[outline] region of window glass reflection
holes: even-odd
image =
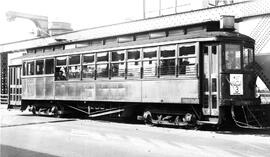
[[[67,57],[57,57],[56,60],[56,66],[60,66],[67,65]]]
[[[111,77],[113,78],[118,77],[125,78],[125,64],[123,63],[115,63],[111,64]]]
[[[80,55],[75,55],[77,56],[69,56],[69,65],[80,64]]]
[[[43,74],[44,70],[44,60],[37,60],[36,63],[36,75],[40,75]]]
[[[84,55],[83,56],[83,61],[84,65],[86,63],[94,63],[94,54],[86,54]]]
[[[175,57],[175,45],[172,45],[168,46],[161,46],[160,49],[160,55],[161,59],[164,58]]]
[[[157,57],[157,48],[155,47],[151,48],[144,48],[143,51],[143,55],[144,59],[156,59]]]
[[[196,74],[196,58],[180,58],[178,62],[179,66],[179,70],[178,70],[180,75],[192,75]]]
[[[175,68],[176,70],[175,66],[176,68],[175,64],[175,62],[176,64],[175,59],[168,59],[164,60],[160,60],[160,74],[161,76],[168,75],[175,75]]]
[[[158,72],[157,67],[157,61],[155,60],[152,61],[152,60],[148,61],[144,61],[143,64],[143,77],[146,78],[153,77],[157,77]]]
[[[183,56],[187,57],[191,55],[195,55],[195,45],[191,45],[193,46],[183,46],[179,47],[179,56],[185,57]]]
[[[125,51],[116,51],[112,52],[112,61],[124,61],[125,59]]]
[[[73,66],[69,66],[68,73],[68,78],[71,79],[80,79],[81,68],[80,65],[77,65]]]
[[[243,64],[244,68],[248,68],[253,62],[254,58],[253,59],[254,54],[253,53],[253,49],[249,48],[244,48],[243,53]]]
[[[83,68],[83,72],[82,77],[85,78],[94,78],[95,76],[95,65],[84,65]]]
[[[46,59],[45,62],[45,74],[53,74],[54,72],[54,59]]]
[[[140,78],[141,72],[141,62],[128,62],[127,65],[127,78]]]
[[[60,67],[56,67],[55,79],[56,81],[67,80],[67,67],[66,66],[62,66]]]
[[[34,61],[30,62],[27,62],[27,75],[34,75]]]
[[[140,50],[138,49],[130,49],[128,50],[127,51],[128,59],[129,61],[134,60],[139,60],[140,58]]]
[[[101,64],[97,65],[97,78],[107,78],[108,76],[109,64]]]
[[[103,52],[101,53],[97,53],[97,62],[108,62],[108,52]]]
[[[240,45],[228,44],[226,44],[225,47],[225,63],[226,69],[230,69],[233,70],[237,69],[241,69],[241,56]]]

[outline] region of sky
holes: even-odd
[[[59,21],[71,23],[73,29],[77,30],[99,26],[135,20],[143,18],[143,0],[0,0],[0,44],[5,43],[27,39],[35,37],[33,33],[35,31],[35,27],[34,23],[29,20],[18,18],[11,22],[7,22],[5,13],[8,11],[13,11],[25,13],[38,15],[47,16],[50,22],[59,22]],[[193,6],[195,4],[200,4],[202,0],[160,0],[161,4],[161,8],[164,14],[169,14],[174,13],[175,9],[175,2],[177,1],[177,4]],[[146,16],[157,16],[159,7],[159,0],[145,0],[145,4]]]
[[[13,11],[31,14],[46,16],[49,18],[49,22],[56,21],[60,21],[67,22],[71,23],[73,29],[76,30],[104,25],[139,19],[143,17],[143,9],[142,5],[143,0],[1,0],[0,5],[0,43],[4,43],[19,40],[30,38],[33,38],[33,32],[35,28],[34,23],[29,20],[17,18],[15,21],[9,22],[6,19],[6,15],[5,15],[7,11]]]

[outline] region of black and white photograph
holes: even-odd
[[[0,157],[270,157],[270,1],[266,0],[1,0],[0,5]]]

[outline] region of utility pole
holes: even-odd
[[[178,5],[177,0],[175,0],[175,13],[177,13],[177,7]]]
[[[146,11],[145,13],[146,5],[145,0],[143,0],[143,19],[147,18],[146,17]]]
[[[161,0],[159,0],[159,16],[161,16]]]

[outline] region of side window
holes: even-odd
[[[54,59],[45,59],[45,74],[53,74],[54,72]]]
[[[168,46],[161,46],[160,49],[160,76],[175,76],[176,72],[176,45],[170,45]]]
[[[57,57],[56,60],[55,80],[57,81],[60,80],[67,80],[67,58],[66,56],[64,57]]]
[[[140,49],[131,49],[127,50],[127,79],[139,79],[141,76],[141,68],[140,53]]]
[[[153,47],[149,48],[144,48],[143,51],[143,76],[144,78],[148,78],[157,77],[158,73],[158,67],[157,56],[158,48],[156,47]]]
[[[195,75],[197,71],[196,70],[196,46],[194,45],[179,45],[179,53],[178,68],[179,66],[178,73],[180,75]]]
[[[252,48],[248,48],[244,47],[243,54],[243,64],[244,68],[248,68],[254,61],[254,52]]]
[[[68,74],[68,78],[71,79],[80,79],[81,73],[80,57],[80,55],[75,55],[73,56],[69,56]]]
[[[44,72],[44,60],[37,60],[36,63],[36,75],[42,75]]]
[[[23,62],[23,76],[26,76],[27,74],[27,63],[25,62]]]
[[[26,65],[27,69],[26,67],[26,75],[34,75],[34,61],[30,61],[32,62],[27,62]]]
[[[95,75],[95,54],[84,54],[83,57],[83,65],[82,78],[85,79],[94,79]]]
[[[125,77],[125,68],[126,70],[125,64],[126,66],[125,61],[125,51],[123,50],[121,51],[115,51],[111,52],[112,57],[111,64],[111,75],[112,79],[115,78],[120,78],[124,79]]]
[[[110,53],[106,52],[103,52],[101,53],[97,53],[97,78],[108,78],[109,74],[109,58],[108,54]]]

